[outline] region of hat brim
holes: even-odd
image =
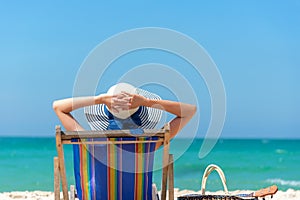
[[[98,104],[90,106],[84,108],[84,112],[88,123],[92,130],[107,130],[109,125],[109,119],[107,111],[106,106],[105,104]],[[156,128],[156,125],[160,122],[162,115],[162,110],[154,108],[142,106],[141,113],[140,111],[139,116],[141,120],[141,125],[137,128],[146,129],[151,129]],[[136,88],[136,93],[149,99],[159,100],[162,99],[158,95],[142,89],[138,88]]]

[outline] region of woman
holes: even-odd
[[[107,113],[115,117],[107,120],[122,122],[125,121],[120,119],[129,118],[142,110],[138,108],[147,108],[144,110],[157,109],[164,110],[177,116],[170,121],[170,134],[172,138],[187,124],[196,112],[196,106],[189,104],[166,100],[163,100],[159,98],[147,98],[146,94],[150,94],[149,92],[136,88],[129,84],[125,83],[120,83],[110,88],[111,89],[106,94],[102,94],[95,96],[71,98],[53,101],[53,108],[65,129],[68,131],[80,131],[84,130],[82,127],[70,113],[78,108],[102,105],[105,110],[103,113]],[[117,129],[109,127],[106,129]],[[157,147],[161,146],[157,143]]]

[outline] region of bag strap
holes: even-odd
[[[202,178],[202,182],[201,187],[202,195],[205,195],[205,191],[206,183],[207,179],[211,172],[215,170],[216,171],[217,171],[222,182],[224,189],[225,194],[228,194],[228,190],[226,184],[226,179],[224,174],[220,167],[219,167],[216,165],[212,164],[210,165],[206,168]]]

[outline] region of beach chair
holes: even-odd
[[[56,144],[58,156],[54,158],[54,192],[56,200],[60,199],[60,181],[62,186],[63,200],[74,199],[74,186],[70,187],[70,194],[69,196],[64,157],[64,144],[73,144],[75,179],[78,199],[105,199],[114,200],[112,199],[133,200],[156,199],[155,194],[152,194],[152,171],[154,158],[155,146],[157,142],[163,143],[162,175],[161,184],[161,200],[165,200],[167,195],[167,183],[169,192],[169,199],[174,199],[174,188],[173,159],[172,155],[169,155],[169,143],[170,139],[169,124],[162,129],[156,130],[152,129],[146,130],[137,129],[129,130],[82,131],[62,131],[60,126],[56,126]]]

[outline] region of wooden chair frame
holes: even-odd
[[[169,199],[174,199],[174,183],[173,160],[173,155],[169,155],[170,132],[169,123],[162,129],[151,129],[143,130],[143,134],[134,135],[128,130],[118,130],[96,131],[62,131],[60,126],[56,126],[56,145],[58,156],[54,158],[54,188],[55,200],[60,200],[60,181],[62,186],[63,198],[65,200],[69,200],[68,189],[64,157],[64,153],[63,144],[119,144],[132,143],[130,144],[140,143],[163,142],[163,160],[162,179],[161,196],[161,200],[166,200],[167,186],[168,183],[169,195]],[[154,136],[158,137],[158,140],[134,141],[117,141],[113,142],[109,141],[97,141],[81,142],[81,139],[98,138],[117,138],[132,137],[130,138],[139,137],[150,137]],[[76,143],[73,139],[79,139]],[[70,198],[72,199],[74,198],[71,193]],[[74,187],[71,187],[71,190],[74,190]]]

